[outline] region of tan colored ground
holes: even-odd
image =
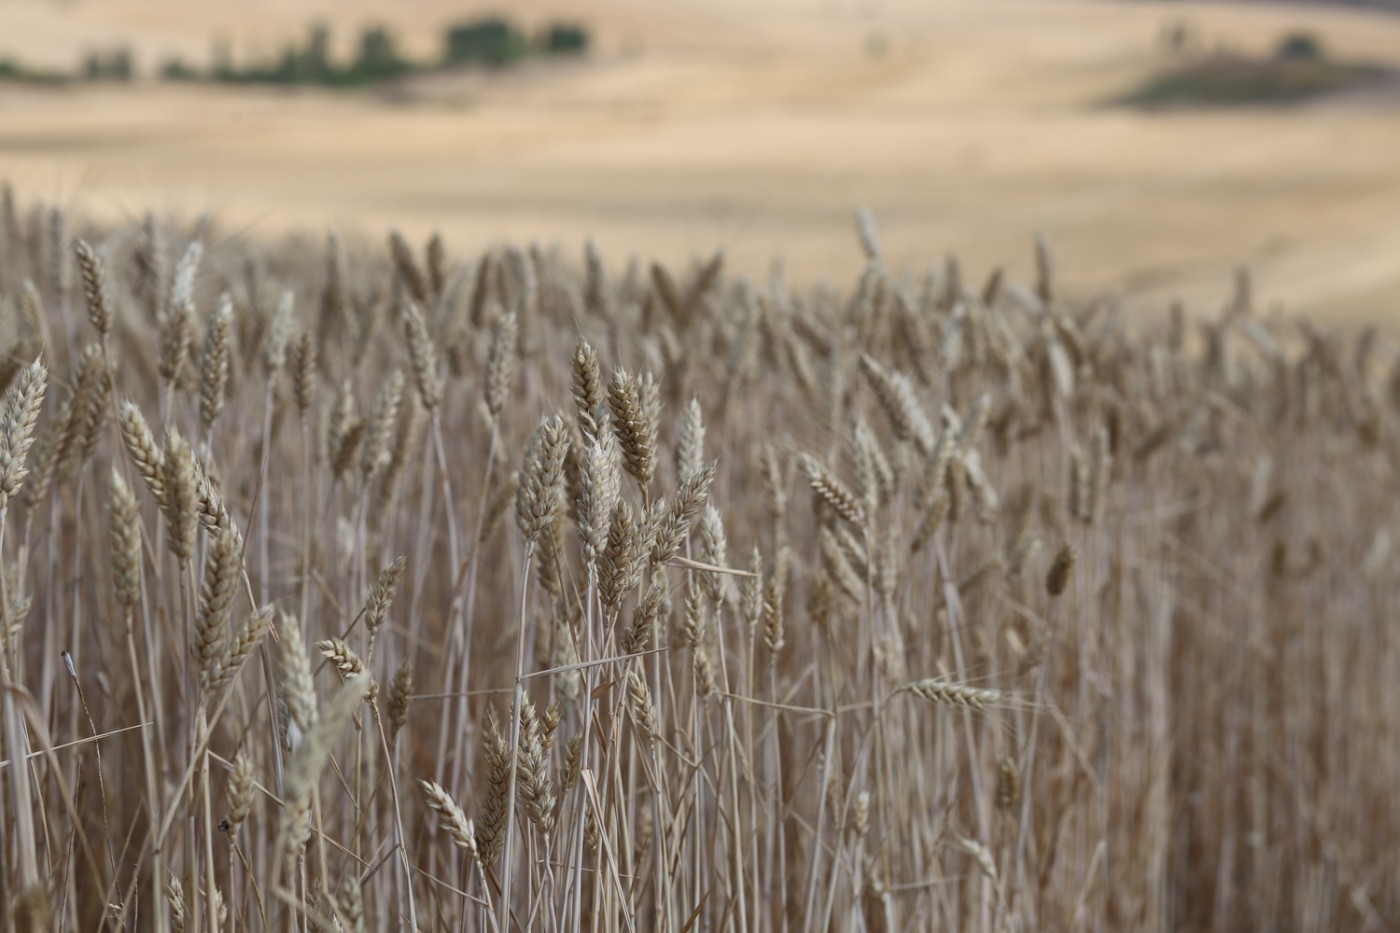
[[[1077,291],[1114,287],[1136,307],[1162,307],[1175,294],[1209,310],[1223,300],[1236,262],[1253,266],[1260,298],[1349,320],[1373,317],[1400,328],[1400,94],[1298,110],[1144,115],[1100,105],[1157,67],[1156,38],[1164,21],[1185,16],[1205,35],[1238,46],[1266,46],[1288,27],[1313,27],[1334,51],[1400,66],[1400,17],[1306,8],[1040,0],[597,0],[586,7],[602,48],[588,64],[538,68],[506,78],[433,79],[400,95],[250,92],[168,87],[65,91],[0,88],[0,172],[28,195],[57,199],[91,213],[138,213],[151,205],[188,212],[211,210],[246,235],[325,225],[445,233],[456,250],[472,250],[506,239],[557,240],[573,248],[593,234],[613,258],[632,251],[674,260],[723,247],[736,267],[759,275],[782,253],[791,279],[849,278],[860,264],[849,217],[859,205],[873,209],[892,265],[915,263],[956,250],[974,278],[1003,260],[1024,275],[1034,230],[1050,235],[1066,284]],[[10,0],[0,6],[0,54],[64,65],[97,41],[131,41],[147,63],[172,50],[198,58],[216,32],[268,49],[328,10],[346,35],[383,2],[83,0],[69,3]],[[389,18],[421,49],[463,5],[440,0],[407,0]],[[538,17],[579,9],[577,3],[516,3]],[[888,47],[881,58],[868,53],[876,37]]]

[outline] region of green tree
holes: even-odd
[[[110,53],[107,64],[107,77],[112,80],[127,82],[133,80],[135,69],[133,56],[129,47],[123,46],[115,49]]]
[[[164,61],[160,69],[161,78],[168,81],[193,81],[199,78],[199,72],[179,57],[173,57]]]
[[[264,73],[264,78],[271,83],[280,84],[290,84],[303,83],[307,78],[306,63],[302,52],[295,47],[290,45],[285,47],[276,65]]]
[[[587,29],[580,25],[568,23],[554,23],[547,27],[539,44],[547,54],[561,55],[579,55],[587,52],[590,42],[590,37]]]
[[[83,56],[82,73],[84,78],[91,81],[130,81],[134,76],[134,62],[130,48],[122,46],[107,50],[92,51]]]
[[[216,37],[213,41],[211,51],[211,65],[210,74],[214,81],[231,81],[236,80],[238,76],[233,61],[232,45],[226,37]]]
[[[523,57],[528,51],[528,44],[523,34],[513,25],[501,18],[487,18],[450,26],[446,33],[444,63],[448,65],[477,63],[497,67],[512,63]]]
[[[352,70],[356,78],[363,81],[370,81],[391,78],[402,74],[408,70],[408,64],[398,53],[394,36],[387,28],[380,26],[371,26],[364,29],[361,34],[359,53]]]
[[[330,29],[323,23],[317,23],[311,27],[306,47],[301,56],[301,64],[302,70],[308,80],[322,82],[328,80],[332,74],[329,52],[331,39]]]
[[[1324,57],[1324,49],[1321,41],[1314,33],[1299,31],[1286,34],[1280,41],[1276,51],[1276,58],[1285,61],[1307,61],[1312,62],[1321,61]]]

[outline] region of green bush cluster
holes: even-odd
[[[554,23],[542,31],[541,50],[548,54],[582,54],[586,52],[590,41],[588,31],[581,25],[565,23]]]
[[[481,64],[498,67],[510,64],[526,56],[530,50],[528,41],[522,32],[508,21],[498,18],[488,18],[449,26],[444,34],[445,45],[443,59],[444,65]]]
[[[444,65],[479,64],[496,67],[509,65],[533,54],[552,55],[572,55],[586,53],[591,37],[586,28],[578,24],[557,22],[542,28],[532,40],[519,28],[501,17],[488,17],[449,26],[445,32]]]

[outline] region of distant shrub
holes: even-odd
[[[1159,71],[1137,89],[1118,99],[1119,103],[1148,108],[1195,106],[1277,106],[1293,104],[1332,94],[1353,91],[1396,76],[1396,72],[1388,67],[1362,61],[1329,58],[1317,34],[1296,29],[1281,36],[1269,52],[1251,54],[1221,43],[1208,54],[1183,56],[1170,68]]]
[[[130,81],[134,76],[134,64],[131,50],[126,47],[119,47],[104,51],[93,51],[84,56],[82,67],[82,76],[88,80],[97,81]]]
[[[311,27],[306,46],[300,53],[300,69],[304,79],[315,82],[322,82],[328,79],[334,72],[329,53],[331,38],[330,30],[325,24],[317,23]]]
[[[268,83],[279,84],[295,84],[304,83],[308,80],[308,76],[303,53],[294,46],[287,46],[283,51],[278,63],[263,76]]]
[[[1275,55],[1281,61],[1303,61],[1314,62],[1323,60],[1325,56],[1322,42],[1315,34],[1308,32],[1297,31],[1286,34],[1279,42]]]
[[[232,44],[227,37],[220,36],[214,38],[211,44],[210,63],[209,75],[213,80],[220,81],[232,80],[236,73],[236,69],[233,60]]]
[[[1259,61],[1236,58],[1212,58],[1154,76],[1144,85],[1119,101],[1130,105],[1149,108],[1187,106],[1286,105],[1365,86],[1386,76],[1386,71],[1376,66],[1278,59]]]
[[[7,58],[0,58],[0,81],[34,84],[57,85],[62,84],[69,80],[71,76],[54,72],[37,70],[25,65],[18,60]]]
[[[539,46],[546,54],[557,55],[576,55],[586,53],[590,43],[589,33],[583,26],[569,23],[553,23],[545,29],[539,42]]]
[[[412,63],[399,54],[394,34],[382,26],[367,27],[361,33],[356,56],[348,66],[339,67],[332,61],[330,51],[332,40],[330,29],[319,22],[311,27],[304,43],[286,45],[276,59],[241,67],[235,65],[227,41],[218,41],[215,46],[214,63],[208,75],[209,79],[217,82],[249,84],[350,86],[395,78],[412,70]],[[178,68],[167,68],[162,75],[172,80],[188,80],[200,76],[182,65]]]
[[[173,57],[165,60],[160,66],[159,75],[163,80],[181,82],[195,81],[201,77],[199,71],[179,57]]]
[[[380,26],[372,26],[364,29],[361,34],[358,55],[350,70],[350,77],[360,81],[376,81],[399,76],[411,69],[409,63],[399,55],[395,38],[387,28]]]
[[[481,64],[498,67],[512,63],[524,57],[529,51],[528,43],[523,33],[506,20],[499,18],[487,18],[450,26],[445,33],[444,65]]]

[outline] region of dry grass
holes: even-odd
[[[1400,811],[1389,804],[1400,772],[1394,544],[1400,454],[1400,366],[1393,343],[1260,319],[1244,286],[1223,316],[1127,329],[1111,302],[1065,302],[1043,241],[1035,280],[973,288],[945,263],[916,274],[885,266],[872,220],[858,224],[868,266],[848,289],[805,290],[725,274],[722,257],[684,268],[515,246],[476,256],[395,236],[377,250],[295,237],[260,248],[164,217],[112,228],[21,198],[1,221],[0,632],[4,632],[0,899],[17,929],[104,929],[967,929],[1388,929],[1400,922]]]

